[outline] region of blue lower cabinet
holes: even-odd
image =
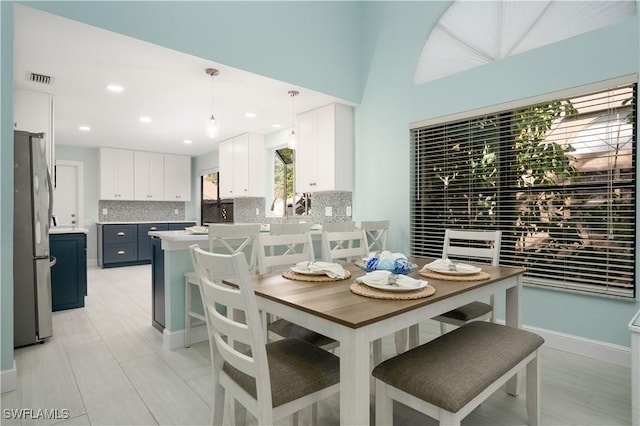
[[[156,223],[127,223],[123,224],[113,223],[114,224],[104,223],[98,224],[98,265],[103,268],[147,264],[151,263],[152,255],[151,239],[148,233],[152,231],[183,230],[187,227],[195,226],[195,222],[158,222]]]
[[[151,231],[165,231],[169,229],[168,223],[146,223],[144,224],[137,224],[137,231],[138,234],[137,239],[137,250],[138,260],[151,261],[152,257],[151,235],[147,234]]]
[[[71,233],[69,234],[53,234],[49,236],[51,257],[55,262],[51,268],[51,284],[52,310],[56,311],[74,308],[84,307],[87,290],[86,238],[86,233]]]

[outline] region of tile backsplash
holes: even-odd
[[[178,221],[185,220],[185,202],[144,201],[126,201],[99,200],[98,222],[157,221]],[[105,208],[107,213],[103,215]]]
[[[185,220],[185,202],[144,201],[129,201],[99,200],[98,222],[175,221]],[[329,193],[315,193],[311,195],[311,216],[288,216],[287,221],[292,223],[303,221],[315,223],[332,222],[339,222],[351,220],[346,211],[347,206],[352,206],[352,194],[348,192],[333,192]],[[282,217],[270,217],[265,214],[265,198],[239,198],[234,200],[234,221],[238,223],[247,222],[274,223],[282,223]],[[325,216],[325,207],[331,207],[332,216]],[[106,209],[107,215],[103,214]]]
[[[287,222],[294,222],[305,221],[314,223],[333,222],[341,222],[351,220],[346,211],[347,206],[352,206],[352,192],[333,192],[329,193],[313,193],[311,196],[311,216],[296,216],[288,215]],[[282,223],[282,218],[278,217],[270,217],[265,214],[265,198],[239,198],[234,200],[234,222],[246,222],[277,223]],[[332,212],[332,216],[324,216],[326,206],[331,208]]]

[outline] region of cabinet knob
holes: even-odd
[[[157,230],[157,227],[150,227],[150,230],[153,231]]]
[[[117,233],[117,236],[124,236],[125,234],[125,232],[121,231]]]
[[[123,255],[125,254],[125,250],[120,250],[116,253],[119,255]]]

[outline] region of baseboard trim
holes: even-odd
[[[545,346],[555,349],[607,362],[621,366],[631,368],[631,349],[627,347],[567,334],[540,328],[523,325],[523,329],[531,331],[542,336],[545,340]]]
[[[581,337],[545,329],[523,325],[523,328],[538,334],[544,338],[546,346],[555,349],[615,364],[621,366],[631,368],[631,349],[627,347]],[[170,350],[184,347],[184,330],[169,332],[166,328],[163,333],[163,345],[165,349]],[[208,340],[206,325],[201,324],[192,328],[191,338],[192,343],[196,343]],[[503,323],[505,321],[496,321]]]
[[[163,348],[166,350],[172,350],[184,347],[185,334],[185,330],[180,330],[173,332],[171,332],[165,328],[163,332]],[[207,328],[205,324],[199,324],[199,325],[192,327],[191,336],[191,340],[192,344],[208,340]]]
[[[17,389],[17,370],[16,365],[14,360],[13,364],[13,368],[6,370],[0,371],[0,393],[3,393],[15,390]]]

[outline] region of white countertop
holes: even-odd
[[[89,230],[85,228],[81,228],[77,227],[73,228],[67,227],[53,227],[49,229],[49,234],[62,234],[81,233],[88,234]]]
[[[195,234],[182,230],[170,230],[168,231],[149,231],[148,234],[153,237],[161,239],[161,246],[163,250],[182,250],[186,249],[193,244],[198,244],[204,248],[208,248],[208,242],[209,238],[207,233],[199,234]],[[321,238],[321,229],[311,229],[312,239],[317,240]],[[269,232],[268,226],[263,226],[260,232]]]
[[[115,225],[122,224],[133,224],[156,223],[196,223],[195,219],[193,220],[186,219],[184,220],[164,220],[142,221],[109,221],[111,222],[99,221],[95,224],[102,225],[111,225],[111,224]]]

